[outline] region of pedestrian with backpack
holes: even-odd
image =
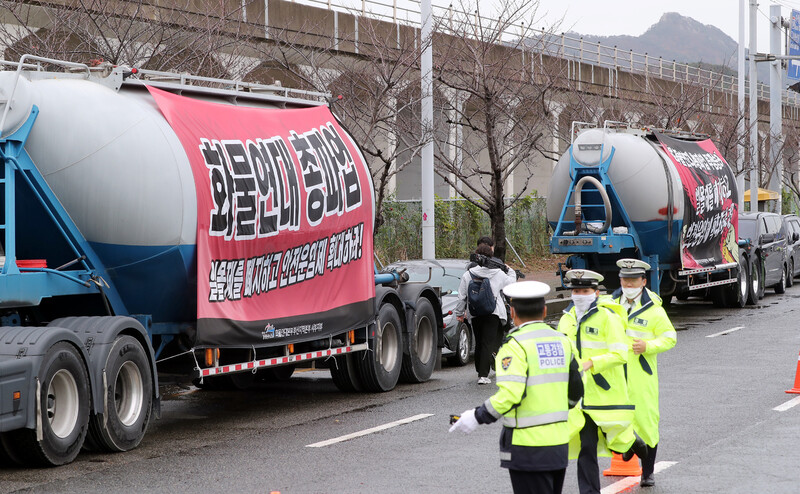
[[[504,301],[501,292],[502,288],[516,281],[515,271],[506,267],[502,269],[494,263],[480,262],[493,256],[491,247],[482,243],[476,250],[477,265],[470,268],[462,276],[458,293],[459,301],[454,311],[455,315],[460,322],[468,318],[475,338],[475,367],[479,377],[478,384],[491,384],[489,374],[494,357],[500,345],[503,333],[502,329],[508,318]]]

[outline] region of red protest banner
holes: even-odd
[[[197,238],[197,345],[266,345],[310,340],[362,326],[374,319],[373,231],[374,203],[371,175],[358,147],[325,106],[297,109],[270,109],[236,106],[200,101],[152,88],[148,89],[181,142],[191,165],[197,193],[198,213]]]
[[[696,142],[679,140],[656,132],[656,136],[678,172],[684,190],[684,216],[681,234],[681,254],[682,266],[686,269],[704,268],[738,261],[738,208],[735,178],[732,171],[710,139]]]

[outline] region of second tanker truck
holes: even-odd
[[[329,368],[336,386],[346,390],[389,391],[401,379],[420,383],[430,378],[442,346],[442,316],[438,293],[424,283],[404,283],[400,273],[376,274],[373,263],[374,194],[370,171],[358,147],[327,108],[324,94],[232,81],[114,68],[101,75],[84,65],[26,56],[12,70],[0,71],[0,202],[2,261],[0,276],[0,461],[29,465],[58,465],[72,461],[83,447],[103,451],[126,451],[140,444],[152,415],[159,414],[159,371],[181,372],[202,387],[244,387],[260,379],[288,377],[294,367],[313,361]]]
[[[692,294],[708,295],[719,305],[744,306],[758,292],[763,266],[747,240],[738,240],[738,199],[734,175],[712,141],[705,136],[682,132],[668,132],[607,121],[602,127],[574,122],[571,132],[571,143],[554,168],[547,198],[547,219],[554,232],[550,242],[550,252],[569,255],[564,268],[594,270],[604,275],[607,288],[616,288],[618,282],[616,260],[626,257],[643,259],[653,267],[649,274],[648,287],[661,295],[667,304],[673,296],[683,297]]]

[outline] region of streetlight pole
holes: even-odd
[[[426,140],[421,155],[421,188],[422,220],[422,259],[435,259],[434,185],[433,110],[432,48],[433,21],[432,14],[431,0],[421,0],[421,7],[422,26],[421,31],[422,50],[421,65],[421,93],[422,97],[421,108],[421,131]]]
[[[755,55],[757,51],[757,0],[750,0],[749,4],[750,8],[750,12],[749,25],[750,29],[749,50],[749,109],[750,143],[751,150],[750,157],[750,163],[751,167],[750,174],[750,212],[758,212],[759,164],[758,125],[757,102],[757,85],[758,81]]]

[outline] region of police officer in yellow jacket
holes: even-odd
[[[551,290],[547,284],[533,281],[513,283],[503,288],[503,293],[510,301],[512,319],[516,327],[509,332],[498,352],[496,359],[496,383],[499,390],[481,406],[464,412],[449,430],[470,433],[480,424],[492,423],[502,418],[503,426],[500,443],[501,466],[509,470],[512,486],[515,493],[561,493],[568,460],[568,411],[581,399],[583,388],[579,368],[572,345],[566,337],[543,322],[546,312],[544,297]]]
[[[570,456],[574,457],[577,449],[578,467],[578,481],[581,494],[600,494],[600,473],[597,459],[599,450],[608,457],[609,451],[621,453],[629,457],[634,453],[644,459],[647,455],[647,448],[643,441],[634,435],[632,424],[634,407],[629,398],[623,367],[627,360],[628,345],[624,331],[623,314],[622,308],[608,297],[599,297],[598,287],[604,276],[592,271],[572,269],[565,276],[572,291],[572,305],[566,309],[559,322],[558,330],[570,338],[575,347],[584,372],[584,397],[579,408],[571,412],[570,421],[571,429]]]
[[[649,446],[648,458],[642,460],[642,473],[641,486],[653,486],[655,483],[653,474],[657,447],[659,440],[659,386],[657,364],[657,354],[668,350],[675,346],[677,334],[662,305],[660,297],[645,287],[646,281],[646,271],[650,269],[650,264],[636,259],[621,259],[616,263],[620,270],[619,274],[621,287],[611,295],[628,312],[626,329],[629,345],[627,376],[629,397],[635,406],[634,421],[634,430]]]

